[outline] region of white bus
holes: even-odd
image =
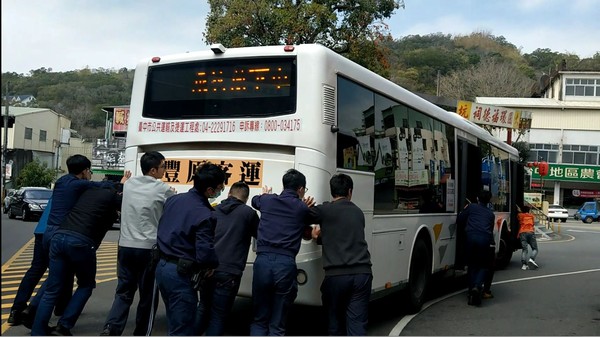
[[[522,167],[517,165],[518,151],[493,137],[481,128],[452,112],[446,111],[393,83],[320,45],[270,46],[226,49],[219,45],[210,50],[149,58],[141,61],[136,68],[130,108],[125,169],[141,175],[138,163],[143,152],[158,150],[167,157],[167,171],[164,180],[182,192],[192,187],[192,174],[197,164],[208,161],[221,165],[227,172],[226,186],[244,180],[251,188],[251,196],[260,194],[263,185],[272,186],[275,194],[282,190],[282,175],[292,167],[306,174],[310,194],[319,203],[330,200],[328,179],[339,171],[350,175],[354,181],[353,201],[363,210],[366,218],[365,232],[373,264],[373,300],[396,290],[405,290],[407,302],[413,310],[418,310],[424,301],[431,276],[462,268],[462,257],[458,248],[462,237],[455,220],[458,212],[484,188],[493,193],[492,203],[497,215],[496,234],[499,266],[507,265],[514,250],[516,216],[510,212],[523,195],[516,190],[522,185]],[[320,246],[313,239],[303,240],[297,259],[299,290],[296,303],[321,305],[319,286],[323,277]],[[256,255],[251,248],[239,295],[251,297],[252,265]],[[225,191],[217,202],[226,197]]]

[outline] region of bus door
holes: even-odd
[[[481,151],[479,147],[463,139],[458,139],[458,158],[457,181],[458,179],[457,211],[459,212],[463,210],[469,202],[473,203],[477,203],[477,197],[482,187],[481,180]],[[457,269],[462,269],[466,263],[464,251],[465,241],[465,235],[464,228],[458,228],[457,233],[457,243],[456,260],[455,265]]]

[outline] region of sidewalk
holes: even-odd
[[[550,228],[545,227],[547,226],[537,224],[536,222],[535,228],[536,232],[536,239],[539,241],[549,241],[562,239],[562,237],[560,233],[555,232],[552,228],[552,224],[550,224]],[[556,227],[561,225],[561,223],[554,223],[554,229],[558,229],[558,227]]]

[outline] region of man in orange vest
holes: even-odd
[[[518,235],[521,243],[522,249],[521,259],[522,265],[522,270],[526,270],[529,269],[529,265],[535,269],[539,267],[535,260],[538,253],[538,248],[535,235],[534,220],[535,220],[533,215],[529,213],[530,207],[526,206],[523,206],[520,213],[517,215],[520,226]],[[531,253],[528,254],[528,246],[531,246]],[[526,258],[529,255],[529,259]]]

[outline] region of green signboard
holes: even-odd
[[[590,183],[600,183],[600,166],[581,165],[557,164],[549,163],[549,170],[548,175],[544,176],[544,180],[563,181],[587,182]],[[532,167],[532,179],[541,179],[539,174],[538,167]]]

